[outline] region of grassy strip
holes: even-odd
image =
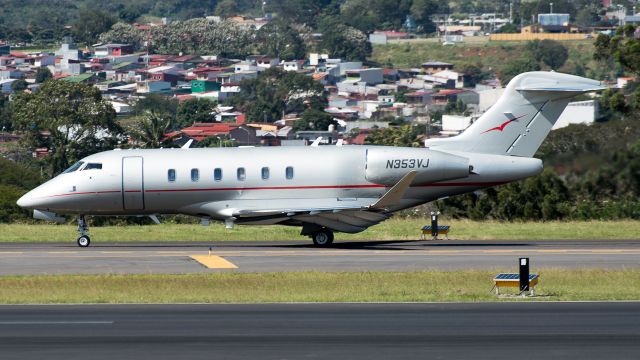
[[[491,292],[492,278],[496,272],[486,271],[457,271],[453,272],[410,272],[392,273],[388,272],[338,273],[311,272],[265,273],[229,273],[174,275],[78,275],[56,276],[10,276],[0,277],[0,303],[10,304],[33,303],[235,303],[290,302],[406,302],[451,301],[476,302],[496,301],[496,296]],[[549,269],[540,272],[542,282],[537,286],[538,300],[640,300],[640,270],[565,270]],[[519,300],[523,298],[507,298],[507,300]]]
[[[452,225],[450,238],[467,240],[480,239],[492,240],[581,239],[637,239],[640,232],[640,222],[635,221],[539,222],[526,222],[504,223],[493,221],[475,221],[455,220],[451,221],[442,219],[441,224]],[[90,231],[93,241],[175,241],[268,240],[301,240],[306,238],[299,235],[300,228],[279,226],[238,226],[231,230],[225,229],[223,225],[215,223],[208,227],[203,227],[199,225],[169,224],[142,226],[118,226],[92,227]],[[37,242],[64,242],[73,241],[77,236],[74,226],[66,225],[0,224],[0,242],[18,242],[22,241]],[[430,223],[429,219],[413,219],[394,218],[373,227],[359,234],[336,234],[337,241],[361,240],[399,240],[418,239],[421,233],[420,228]]]

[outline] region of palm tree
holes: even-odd
[[[169,114],[160,114],[153,112],[147,112],[142,121],[140,121],[132,132],[133,139],[143,148],[160,148],[171,144],[171,139],[167,135],[172,128],[175,119]]]

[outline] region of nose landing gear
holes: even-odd
[[[85,219],[84,215],[80,215],[78,219],[78,231],[80,235],[77,240],[77,243],[79,247],[88,247],[90,244],[90,238],[87,233],[88,233],[88,226],[85,220]]]

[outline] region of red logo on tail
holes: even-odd
[[[489,129],[481,133],[482,134],[493,131],[498,131],[502,132],[506,127],[508,125],[513,122],[514,122],[523,117],[527,115],[527,114],[523,115],[522,115],[509,120],[496,127]]]

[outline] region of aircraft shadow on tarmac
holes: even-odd
[[[383,240],[361,241],[338,241],[328,247],[320,248],[306,241],[297,242],[283,241],[266,242],[262,241],[214,241],[208,242],[189,243],[181,242],[169,242],[165,243],[151,242],[109,242],[92,244],[91,249],[123,248],[138,249],[161,249],[184,248],[197,249],[210,248],[214,249],[228,248],[293,249],[310,249],[375,250],[405,251],[422,250],[432,248],[460,248],[471,247],[482,248],[493,247],[497,248],[524,247],[536,245],[528,242],[491,242],[444,240],[433,241],[429,240]],[[54,247],[77,248],[76,244],[66,243],[48,243]]]

